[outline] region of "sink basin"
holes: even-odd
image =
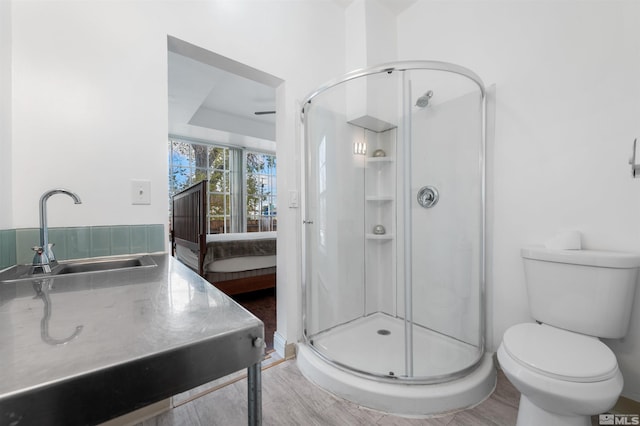
[[[152,259],[148,256],[135,256],[133,257],[117,258],[87,259],[80,261],[60,263],[57,268],[52,271],[52,275],[58,275],[84,273],[99,272],[109,271],[133,268],[142,267],[156,266]]]
[[[6,270],[0,273],[0,282],[10,282],[26,280],[30,280],[75,274],[84,274],[104,272],[110,272],[131,269],[154,267],[157,265],[149,255],[127,255],[125,256],[116,256],[62,261],[52,268],[51,273],[33,273],[33,268],[29,265],[20,265]]]

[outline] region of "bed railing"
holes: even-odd
[[[179,244],[197,252],[199,260],[198,272],[202,277],[204,274],[203,263],[206,252],[207,216],[207,181],[204,180],[174,195],[172,201],[172,251],[175,256],[175,245]]]

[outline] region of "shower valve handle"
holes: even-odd
[[[417,200],[420,205],[425,208],[430,208],[434,206],[438,203],[439,199],[439,192],[435,187],[431,186],[425,186],[420,189],[417,196]]]

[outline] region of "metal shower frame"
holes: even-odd
[[[486,341],[486,206],[486,161],[487,111],[486,88],[481,78],[474,71],[456,64],[438,61],[425,61],[415,60],[384,63],[373,67],[358,69],[325,83],[305,97],[301,105],[300,120],[303,127],[301,157],[301,176],[307,176],[305,171],[309,169],[307,151],[308,126],[305,125],[305,115],[314,98],[334,87],[348,81],[375,74],[414,70],[441,71],[460,75],[473,81],[480,89],[481,99],[481,143],[479,156],[481,181],[480,197],[481,201],[481,219],[480,294],[479,300],[480,306],[479,343],[480,355],[474,364],[460,371],[443,375],[428,377],[390,377],[356,369],[342,364],[329,358],[310,344],[306,329],[307,309],[307,264],[306,231],[302,229],[301,280],[302,286],[301,303],[301,320],[302,340],[320,357],[332,365],[351,373],[371,379],[396,383],[419,384],[433,384],[451,381],[465,376],[474,370],[482,362]],[[410,274],[406,274],[407,262],[405,260],[405,335],[412,333],[408,328],[406,317],[412,318],[411,306],[412,292],[412,282],[406,283],[407,277],[411,281]],[[312,223],[307,216],[306,194],[302,199],[302,225]],[[406,365],[413,365],[411,350],[406,350]],[[407,95],[407,83],[403,81],[403,97]],[[403,131],[403,141],[407,142],[409,132]],[[405,238],[405,247],[412,245],[410,238]],[[408,114],[403,110],[403,120],[407,120]],[[403,127],[407,127],[407,122],[403,121]],[[404,181],[407,177],[405,172]]]

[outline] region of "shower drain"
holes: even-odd
[[[392,333],[389,330],[385,329],[379,329],[377,332],[377,334],[382,335],[389,335]]]

